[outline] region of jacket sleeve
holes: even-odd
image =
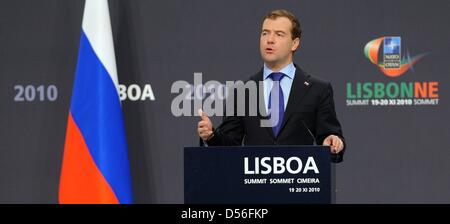
[[[244,136],[244,129],[241,118],[237,116],[225,116],[222,123],[219,127],[214,130],[214,136],[205,143],[211,146],[237,146],[242,145],[242,141]]]
[[[343,156],[345,151],[346,145],[345,139],[344,139],[340,122],[338,120],[336,115],[334,102],[333,95],[333,90],[331,84],[328,83],[326,87],[321,95],[318,109],[317,109],[316,132],[317,140],[317,144],[321,145],[326,137],[330,135],[336,135],[343,141],[344,145],[344,150],[337,154],[331,154],[332,158],[332,162],[338,163],[343,161]]]

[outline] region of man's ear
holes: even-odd
[[[299,39],[298,37],[293,40],[293,45],[291,50],[294,52],[295,51],[299,48],[300,44],[300,37]]]

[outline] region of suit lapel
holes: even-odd
[[[296,71],[289,96],[289,98],[285,113],[284,112],[284,117],[282,125],[280,129],[279,134],[282,132],[287,123],[287,122],[295,110],[295,109],[301,102],[304,97],[307,93],[313,83],[312,84],[309,80],[309,76],[305,73],[298,67],[296,65]]]
[[[264,93],[262,87],[261,89],[259,83],[263,81],[263,70],[260,70],[256,75],[251,78],[251,79],[257,83],[257,87],[258,93],[257,92],[258,99],[257,101],[258,111],[257,115],[258,113],[259,120],[266,120],[270,119],[267,115],[267,111],[264,110],[262,115],[260,110],[259,112],[260,104],[263,104],[263,108],[265,108]],[[265,129],[272,138],[275,139],[274,133],[273,132],[272,127],[265,127],[262,129]],[[262,99],[262,102],[259,100]]]
[[[283,120],[283,122],[278,135],[280,135],[287,123],[287,122],[295,110],[295,109],[301,102],[304,97],[307,93],[313,83],[309,80],[309,76],[297,66],[295,64],[296,70],[295,76],[294,78],[289,96],[288,105],[287,103],[286,109]],[[259,82],[264,80],[262,79],[263,75],[263,71],[261,70],[255,75],[251,79],[257,83],[258,95],[258,100],[257,104],[258,108],[260,103],[265,104],[264,100],[261,103],[259,99],[260,94],[263,94],[263,90],[260,89]],[[274,136],[272,127],[263,127],[268,132],[270,136],[275,140],[276,136]],[[259,119],[263,119],[265,120],[270,119],[265,111],[266,115],[262,115],[258,110]]]

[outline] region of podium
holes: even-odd
[[[331,186],[330,149],[326,146],[248,146],[244,147],[232,146],[222,146],[218,147],[184,147],[184,195],[186,204],[197,204],[201,203],[216,204],[296,204],[326,204],[331,203]]]

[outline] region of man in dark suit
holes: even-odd
[[[330,83],[311,76],[306,73],[293,63],[293,55],[300,45],[301,29],[298,19],[291,13],[285,10],[276,10],[269,13],[263,20],[260,41],[260,51],[264,64],[263,69],[249,79],[253,82],[263,82],[263,89],[265,108],[269,113],[278,115],[280,121],[274,124],[272,128],[261,126],[261,119],[268,118],[260,114],[256,116],[225,116],[222,123],[218,128],[214,128],[211,121],[200,108],[199,113],[201,120],[198,124],[198,133],[203,142],[210,146],[231,145],[309,145],[315,143],[330,146],[333,162],[342,162],[345,145],[340,124],[336,116],[333,97],[333,91]],[[279,96],[278,107],[271,103],[273,94]],[[259,108],[259,105],[249,103],[245,106],[253,105]]]

